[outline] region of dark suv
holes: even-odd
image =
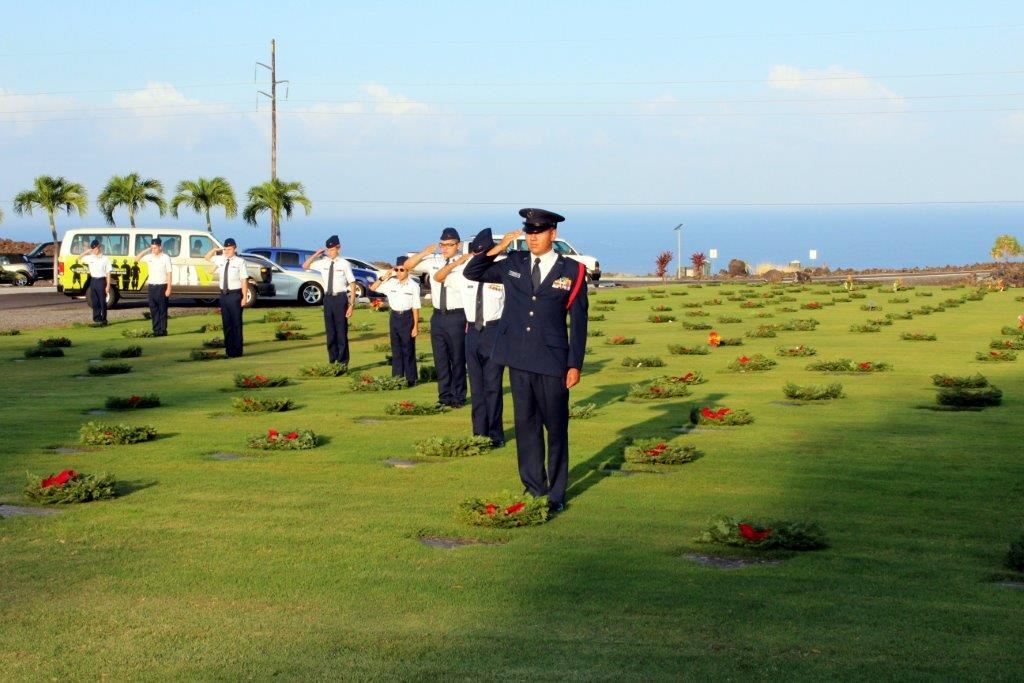
[[[56,245],[56,249],[59,254],[60,242],[45,242],[39,244],[25,255],[29,261],[34,266],[37,279],[42,280],[53,280],[53,262],[54,262],[52,245]]]
[[[26,256],[21,254],[4,253],[0,255],[0,282],[13,284],[15,286],[31,286],[37,279],[36,272],[32,264]]]

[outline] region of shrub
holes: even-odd
[[[882,310],[882,306],[872,303],[868,303],[860,305],[860,310],[865,311],[873,312]]]
[[[644,400],[655,400],[688,396],[690,392],[688,386],[692,384],[698,384],[707,382],[700,373],[691,372],[681,376],[664,376],[655,378],[649,381],[632,385],[627,394],[628,398]]]
[[[773,325],[761,325],[755,329],[749,330],[744,335],[749,338],[773,338],[777,336],[776,329]]]
[[[690,422],[699,425],[712,425],[735,426],[745,425],[753,423],[754,419],[748,411],[741,409],[734,410],[726,407],[717,407],[705,406],[700,408],[692,408],[690,414]]]
[[[668,312],[673,311],[671,307],[664,304],[660,304],[658,305],[654,305],[650,307],[650,310],[658,312]]]
[[[603,312],[610,312],[615,311],[615,306],[607,305],[592,305],[592,310]]]
[[[977,361],[990,362],[1015,361],[1017,357],[1015,351],[998,351],[994,350],[987,353],[981,351],[977,352],[975,357]]]
[[[217,337],[202,341],[202,347],[210,349],[221,349],[225,348],[225,341],[221,338]]]
[[[663,367],[665,364],[663,360],[658,357],[625,357],[622,361],[621,365],[625,367]]]
[[[812,301],[800,305],[800,308],[807,310],[819,310],[823,307],[821,303],[816,301]]]
[[[971,376],[953,376],[946,374],[936,374],[931,376],[934,386],[941,387],[968,388],[978,388],[985,387],[989,385],[987,378],[980,374],[976,374]]]
[[[890,326],[893,324],[892,319],[886,317],[882,318],[869,319],[866,323],[870,325],[881,326]]]
[[[775,309],[777,312],[784,313],[791,313],[796,312],[796,309],[791,307],[784,306],[782,307],[778,307]]]
[[[777,361],[769,358],[761,354],[755,354],[749,357],[744,355],[737,358],[729,364],[728,369],[737,372],[753,372],[766,371],[777,365]]]
[[[645,300],[645,296],[641,295],[630,295],[632,296],[627,296],[625,297],[627,301],[643,301]]]
[[[248,447],[263,450],[309,450],[317,447],[318,441],[314,431],[302,429],[282,433],[275,429],[268,429],[267,433],[251,437],[247,441]]]
[[[757,318],[763,319],[774,318],[774,314],[770,312],[760,312],[755,315],[756,319]],[[775,326],[776,328],[779,326]]]
[[[590,419],[595,413],[597,406],[595,403],[572,403],[569,408],[569,419]]]
[[[617,336],[613,336],[606,340],[606,344],[611,345],[631,345],[635,344],[636,338],[634,337]]]
[[[671,344],[667,346],[671,355],[706,355],[710,353],[709,347],[705,346],[686,346],[678,344]]]
[[[275,332],[275,341],[309,340],[309,336],[306,334],[289,330],[284,330]]]
[[[37,346],[48,348],[67,348],[72,346],[71,340],[66,337],[48,337],[37,340]]]
[[[777,355],[784,357],[807,357],[816,355],[816,349],[803,345],[796,345],[798,346],[780,347],[777,350]]]
[[[314,378],[328,378],[341,376],[347,374],[348,370],[348,366],[336,361],[332,363],[318,364],[301,368],[300,373],[303,377]]]
[[[399,390],[407,388],[408,384],[404,377],[381,376],[376,376],[364,374],[357,378],[354,378],[352,387],[354,391],[384,391]]]
[[[101,353],[101,357],[106,359],[131,358],[140,357],[142,354],[142,347],[138,345],[133,345],[120,349],[116,348],[107,348]]]
[[[1024,338],[1015,340],[1007,339],[999,339],[991,341],[989,347],[995,349],[1024,350]]]
[[[194,349],[190,351],[190,360],[195,361],[208,361],[227,358],[226,356],[218,350],[214,349]]]
[[[888,363],[879,361],[875,362],[869,361],[854,362],[850,359],[844,359],[828,361],[818,361],[810,364],[805,368],[810,371],[829,372],[857,372],[861,373],[885,371],[892,369]]]
[[[93,364],[88,367],[87,371],[89,375],[103,376],[107,375],[124,374],[131,372],[132,366],[125,363],[102,363],[100,364]]]
[[[856,324],[849,327],[850,332],[859,333],[875,333],[880,331],[880,326],[872,324],[868,324],[856,325]]]
[[[682,446],[668,443],[666,439],[654,438],[636,439],[624,449],[624,457],[627,462],[644,464],[667,465],[685,464],[696,459],[700,455],[693,445]]]
[[[972,408],[994,406],[1001,405],[1002,391],[992,385],[978,388],[958,387],[942,387],[937,390],[936,400],[939,405],[958,408]]]
[[[740,304],[740,308],[745,309],[763,308],[765,305],[763,302],[747,300]]]
[[[492,443],[490,438],[482,436],[465,436],[461,437],[435,436],[417,442],[414,446],[417,455],[424,457],[460,458],[477,456],[492,448]]]
[[[295,331],[304,329],[304,326],[302,324],[295,322],[282,322],[275,327],[275,331]]]
[[[62,348],[39,346],[25,349],[24,354],[25,358],[39,358],[64,357],[64,352]]]
[[[824,530],[817,522],[776,520],[764,522],[722,515],[709,521],[708,525],[695,540],[701,543],[711,543],[765,550],[776,549],[799,551],[815,550],[827,547],[827,538]]]
[[[597,322],[604,321],[607,317],[602,313],[598,314],[594,314],[588,315],[588,321],[593,322]]]
[[[908,320],[913,319],[913,313],[887,313],[885,317],[890,321],[901,320]]]
[[[285,376],[268,376],[260,374],[250,375],[240,374],[236,374],[234,378],[234,383],[235,387],[245,389],[254,389],[284,386],[289,384],[289,379]]]
[[[783,387],[783,392],[786,397],[795,400],[807,401],[837,399],[844,397],[842,384],[836,383],[824,385],[812,385],[800,386],[790,382]]]
[[[240,412],[284,412],[290,410],[294,407],[294,402],[290,399],[261,399],[248,396],[233,399],[233,407]]]
[[[685,311],[684,315],[691,318],[700,317],[709,317],[711,314],[700,309]]]
[[[261,321],[265,323],[274,322],[278,322],[295,321],[295,315],[289,311],[272,311],[266,313]]]
[[[697,331],[704,330],[712,330],[712,325],[705,323],[696,323],[687,321],[683,321],[682,326],[684,329]]]
[[[897,304],[906,304],[910,302],[910,299],[907,297],[893,297],[888,300],[888,303]]]
[[[739,317],[735,316],[719,316],[717,319],[718,322],[722,324],[729,324],[742,323],[743,319]]]
[[[814,331],[819,324],[818,320],[811,318],[807,319],[793,319],[781,324],[779,328],[782,331]]]
[[[408,416],[434,415],[452,410],[449,406],[433,403],[424,404],[406,400],[402,400],[391,404],[385,408],[385,413],[389,415]]]
[[[718,346],[742,346],[743,342],[742,338],[719,338],[718,342]]]
[[[647,321],[653,323],[667,323],[674,322],[674,318],[664,315],[657,314],[653,314],[648,316]]]
[[[460,519],[472,525],[496,528],[511,528],[543,524],[549,517],[548,499],[546,496],[534,497],[528,494],[512,494],[504,491],[504,493],[486,498],[469,498],[458,505],[457,514]]]
[[[603,297],[599,299],[594,298],[596,303],[605,304],[618,304],[618,298],[605,298]]]
[[[1003,326],[1001,329],[1001,335],[1006,336],[1013,336],[1024,337],[1024,329],[1016,327],[1008,326]]]
[[[158,395],[154,394],[147,394],[143,395],[133,395],[126,397],[109,397],[106,399],[105,406],[108,410],[126,410],[143,409],[157,407],[161,406],[161,401]]]
[[[157,433],[155,428],[147,425],[141,426],[133,426],[122,424],[113,425],[94,422],[88,422],[79,429],[80,440],[83,444],[92,445],[112,445],[137,443],[155,439]]]
[[[41,479],[36,475],[29,474],[27,484],[24,493],[29,500],[46,505],[83,503],[98,500],[109,499],[116,496],[116,481],[112,475],[105,474],[95,475],[78,473],[73,470],[64,470],[57,474]]]
[[[911,332],[905,332],[901,334],[901,340],[912,341],[937,341],[937,336],[931,333]]]
[[[133,328],[123,329],[121,333],[124,338],[150,338],[154,337],[153,331],[149,329]]]

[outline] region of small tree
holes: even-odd
[[[656,275],[661,278],[663,282],[665,281],[668,264],[673,260],[673,253],[670,251],[664,251],[659,254],[656,259]]]
[[[1010,258],[1021,256],[1024,252],[1024,248],[1015,237],[1009,234],[1004,234],[997,237],[993,246],[990,252],[992,258],[1002,260],[1007,263]]]
[[[697,252],[692,254],[690,259],[693,266],[696,278],[700,279],[703,273],[705,267],[708,261],[703,252]]]

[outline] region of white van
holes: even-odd
[[[554,240],[552,246],[555,252],[561,255],[568,256],[583,264],[587,272],[588,280],[595,283],[600,280],[601,274],[599,262],[595,257],[582,254],[577,250],[565,239],[559,237]],[[507,252],[518,251],[529,251],[524,237],[520,237],[508,248]],[[462,253],[468,253],[468,247],[476,235],[472,235],[462,243]],[[500,242],[505,234],[493,234],[494,242]]]
[[[79,260],[94,239],[102,244],[102,252],[110,258],[112,265],[112,285],[107,307],[114,307],[119,299],[147,298],[148,265],[137,262],[136,255],[147,249],[154,237],[161,237],[163,250],[172,260],[172,298],[195,298],[207,302],[215,302],[219,294],[219,288],[215,278],[215,266],[203,257],[213,248],[222,249],[222,244],[205,230],[174,228],[128,228],[107,227],[68,230],[61,243],[58,261],[57,290],[68,296],[82,296],[88,285],[88,267]],[[273,296],[275,292],[270,269],[249,263],[248,306],[254,305],[259,297]]]

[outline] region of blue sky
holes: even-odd
[[[304,182],[315,211],[284,225],[285,243],[311,246],[333,231],[362,255],[377,259],[427,243],[448,223],[473,233],[481,225],[514,226],[518,207],[539,204],[568,216],[563,234],[614,269],[645,270],[657,251],[675,248],[674,224],[686,224],[687,250],[712,247],[753,262],[802,258],[811,244],[841,264],[980,261],[998,232],[1022,232],[1022,204],[855,208],[844,203],[1024,200],[1020,159],[1024,146],[1024,7],[1019,3],[682,3],[678,2],[360,3],[112,3],[53,2],[8,4],[0,35],[0,206],[6,215],[0,234],[25,239],[45,239],[45,217],[14,217],[8,200],[40,173],[61,174],[83,183],[94,199],[109,175],[134,170],[162,180],[170,191],[182,177],[225,175],[239,194],[269,176],[269,114],[253,83],[254,61],[268,61],[269,38],[277,38],[279,78],[291,80],[279,121],[279,176]],[[215,219],[216,233],[265,243],[260,231]],[[62,228],[101,223],[95,210],[85,220],[62,218]],[[929,248],[894,251],[891,240]],[[146,211],[142,223],[172,222]],[[798,209],[764,204],[818,204]]]

